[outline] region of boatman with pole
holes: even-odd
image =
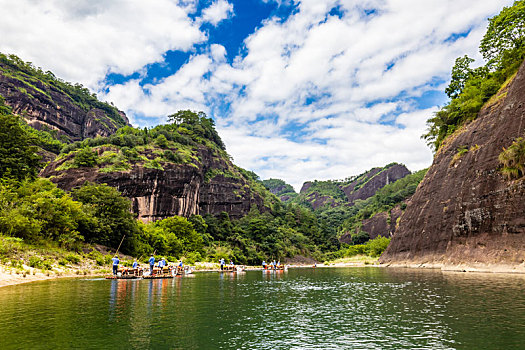
[[[113,264],[113,275],[117,275],[118,270],[119,260],[117,256],[116,254],[114,258],[112,258]]]
[[[224,268],[225,262],[223,258],[221,258],[220,263],[220,267],[222,271]]]
[[[153,275],[153,270],[155,262],[155,259],[153,254],[152,254],[149,260],[150,268],[150,274]]]

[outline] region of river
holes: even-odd
[[[525,349],[525,276],[463,273],[444,273],[439,271],[365,267],[361,268],[343,268],[291,269],[287,272],[203,273],[167,280],[112,281],[101,279],[61,279],[0,288],[0,349],[9,349],[232,349]]]

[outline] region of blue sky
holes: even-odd
[[[4,14],[0,29],[0,51],[17,55],[55,73],[66,80],[83,83],[104,100],[110,101],[126,112],[135,126],[151,126],[164,122],[167,115],[180,109],[202,110],[215,119],[219,131],[236,163],[259,174],[263,178],[282,178],[299,189],[303,181],[315,179],[341,179],[395,161],[406,164],[413,171],[431,165],[432,153],[420,136],[425,130],[425,122],[446,100],[444,92],[455,57],[467,54],[481,62],[477,49],[488,19],[513,2],[505,0],[359,0],[157,0],[153,1],[131,0],[51,0],[36,2],[29,0],[0,0]]]

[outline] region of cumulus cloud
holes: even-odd
[[[202,20],[210,23],[215,26],[223,20],[230,18],[233,14],[233,5],[228,2],[229,1],[223,0],[219,0],[214,2],[207,8],[202,11]]]
[[[206,43],[206,35],[199,27],[203,22],[215,26],[234,15],[234,8],[227,0],[215,0],[195,21],[188,16],[196,11],[196,1],[85,1],[50,0],[44,4],[30,0],[0,0],[1,8],[9,8],[9,13],[0,24],[0,50],[18,54],[56,72],[58,76],[105,88],[101,95],[126,111],[136,125],[151,125],[163,121],[165,116],[179,109],[203,110],[215,118],[219,131],[235,161],[241,166],[257,172],[262,178],[273,177],[284,178],[298,189],[304,180],[342,178],[395,161],[405,163],[412,171],[431,165],[432,154],[420,136],[425,130],[425,122],[438,107],[420,107],[417,102],[429,90],[443,91],[455,58],[465,54],[480,60],[477,48],[486,26],[486,19],[513,1],[422,0],[262,0],[295,7],[290,16],[267,18],[243,43],[242,53],[232,61],[227,60],[224,45]],[[168,49],[194,53],[172,76],[144,84],[142,75],[121,84],[101,86],[108,72],[127,74],[147,71],[149,64],[163,61],[163,55]],[[205,50],[193,51],[197,43],[204,44]]]
[[[53,71],[57,75],[67,80],[84,83],[94,90],[109,72],[128,75],[151,63],[163,61],[164,52],[171,50],[190,51],[195,43],[202,42],[207,38],[188,14],[195,10],[195,2],[162,0],[151,1],[135,0],[80,0],[76,1],[62,0],[36,1],[30,0],[0,0],[0,6],[3,10],[3,19],[0,23],[0,51],[17,54],[25,60],[33,61],[37,65]]]

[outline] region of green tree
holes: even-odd
[[[485,59],[491,64],[498,63],[501,59],[503,54],[507,51],[518,50],[524,47],[525,41],[525,0],[514,1],[513,6],[504,8],[499,14],[489,19],[489,25],[486,33],[480,43],[480,51]]]
[[[456,58],[454,67],[452,69],[451,77],[451,81],[449,86],[444,90],[448,97],[453,99],[458,97],[463,90],[466,80],[470,77],[472,73],[472,69],[470,69],[470,64],[475,60],[466,56]]]
[[[105,184],[101,184],[85,183],[83,186],[72,191],[73,198],[83,203],[86,213],[91,217],[95,218],[95,222],[90,222],[91,227],[83,228],[84,236],[87,242],[98,243],[106,245],[110,247],[117,248],[121,240],[125,234],[126,237],[121,248],[123,252],[132,253],[134,252],[137,236],[139,232],[138,224],[131,212],[131,203],[129,199],[122,196],[116,189]]]
[[[92,167],[96,165],[98,157],[96,152],[95,152],[89,147],[85,147],[81,149],[75,154],[74,161],[75,166],[80,167]]]
[[[36,155],[37,148],[33,145],[35,141],[27,131],[21,127],[20,121],[18,117],[11,114],[11,109],[4,104],[4,100],[0,95],[0,177],[7,177],[22,180],[26,178],[35,178],[40,167],[40,156]]]

